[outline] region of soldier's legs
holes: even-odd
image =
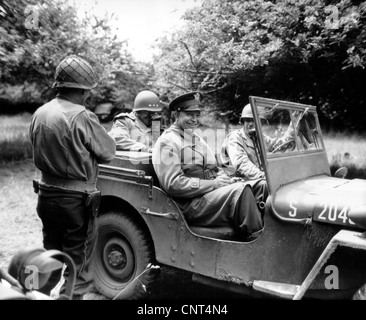
[[[96,237],[92,232],[89,216],[85,207],[84,198],[68,196],[44,198],[39,207],[40,214],[41,219],[47,224],[43,228],[48,231],[44,235],[44,243],[46,249],[58,249],[68,254],[73,259],[76,269],[76,280],[74,288],[74,295],[82,295],[90,291],[93,287],[93,278],[90,263]],[[52,230],[58,229],[63,231],[58,233],[58,244],[61,240],[61,248],[53,246],[56,241],[55,237],[51,236]],[[66,269],[64,273],[65,281],[60,291],[63,295],[68,282],[68,270]]]
[[[53,217],[52,212],[53,214],[54,209],[48,205],[49,199],[39,196],[38,201],[37,208],[37,212],[42,222],[43,245],[46,250],[57,250],[62,251],[62,240],[63,230],[58,223]],[[44,287],[40,288],[39,291],[47,295],[51,295],[51,290],[55,287],[60,280],[62,274],[62,270],[60,270],[52,273],[47,283]]]
[[[65,233],[62,244],[63,252],[67,253],[73,259],[76,269],[76,277],[74,289],[74,296],[80,296],[91,291],[93,287],[93,272],[91,264],[91,260],[96,238],[91,229],[93,221],[90,220],[90,216],[85,207],[84,199],[64,198],[62,204],[65,210],[65,219],[67,223],[65,226]],[[64,273],[65,278],[65,282],[60,291],[61,294],[63,294],[67,285],[70,280],[68,279],[69,271],[67,268]]]
[[[263,229],[263,224],[262,215],[257,205],[256,199],[250,186],[246,185],[238,201],[235,209],[234,218],[236,228],[238,228],[246,238],[256,238],[260,234]]]
[[[268,197],[269,192],[268,190],[268,186],[266,180],[262,179],[261,179],[256,182],[252,184],[252,187],[253,193],[258,204],[262,202],[265,203]]]
[[[189,224],[197,226],[217,227],[220,226],[230,226],[239,230],[243,233],[244,237],[249,236],[253,233],[260,232],[263,228],[262,218],[250,185],[241,183],[235,183],[212,191],[201,197],[193,199],[190,205],[184,213]]]
[[[269,194],[267,181],[264,179],[260,179],[252,184],[251,183],[253,192],[255,198],[259,209],[263,218],[265,211],[265,204]]]

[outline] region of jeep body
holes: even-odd
[[[329,165],[315,106],[257,97],[250,97],[256,128],[256,146],[258,159],[265,173],[270,193],[265,205],[264,230],[261,236],[252,242],[238,241],[233,228],[205,228],[188,225],[174,200],[161,188],[153,168],[150,154],[138,152],[117,152],[116,158],[109,164],[100,166],[98,187],[102,194],[99,219],[99,235],[95,259],[96,267],[95,281],[98,290],[109,297],[125,299],[145,297],[145,286],[153,285],[153,277],[148,269],[155,262],[191,272],[194,280],[205,284],[255,296],[274,297],[289,299],[313,298],[336,299],[350,298],[366,283],[366,181],[359,179],[350,180],[331,176]],[[284,131],[290,132],[293,139],[272,151],[266,146],[264,135],[274,138],[282,135]],[[267,122],[263,124],[258,115],[259,110],[266,113]]]

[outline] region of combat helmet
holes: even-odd
[[[160,112],[162,109],[158,96],[154,93],[148,90],[144,90],[137,94],[135,98],[133,107],[133,111],[140,111],[144,110],[154,112]]]
[[[251,106],[252,105],[248,104],[243,108],[241,115],[240,120],[245,119],[254,119],[252,111]],[[260,118],[267,121],[266,117],[264,115],[264,110],[263,110],[260,108],[258,108],[258,114]]]
[[[62,60],[56,69],[55,76],[55,81],[52,88],[72,88],[90,90],[96,87],[98,83],[97,84],[95,73],[91,65],[85,60],[80,57],[75,55],[71,55]]]

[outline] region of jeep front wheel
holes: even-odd
[[[120,212],[109,212],[98,218],[98,240],[96,245],[95,258],[95,275],[94,279],[96,289],[102,294],[112,299],[137,299],[144,298],[147,293],[146,288],[149,288],[154,280],[154,275],[152,270],[147,270],[148,265],[153,263],[154,255],[149,238],[140,226],[126,215]]]

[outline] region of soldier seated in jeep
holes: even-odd
[[[109,133],[116,141],[116,150],[132,151],[152,152],[153,141],[155,141],[160,134],[160,125],[154,126],[155,120],[160,124],[160,115],[162,108],[158,96],[154,93],[147,90],[142,91],[135,97],[133,109],[131,113],[122,113],[118,115],[113,119],[114,123]]]
[[[155,171],[162,187],[176,202],[180,208],[188,223],[197,226],[210,226],[214,227],[231,226],[240,231],[244,239],[249,241],[258,237],[263,228],[262,218],[249,183],[237,182],[226,175],[222,169],[218,167],[215,157],[209,147],[200,137],[193,133],[194,129],[198,127],[200,114],[202,106],[200,100],[202,96],[199,92],[192,92],[177,97],[169,105],[170,110],[176,112],[176,121],[158,140],[154,148],[152,160]]]

